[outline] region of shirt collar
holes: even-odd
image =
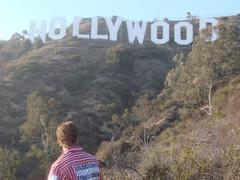
[[[63,154],[65,154],[69,152],[71,152],[75,150],[81,151],[84,149],[82,147],[78,146],[72,146],[70,147],[69,147],[64,150],[63,149]]]

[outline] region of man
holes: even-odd
[[[57,129],[56,133],[58,142],[62,148],[64,150],[63,151],[60,157],[52,164],[51,169],[48,176],[48,180],[99,180],[100,178],[100,171],[99,164],[95,157],[92,155],[88,153],[83,151],[83,149],[79,146],[77,146],[77,135],[78,133],[77,128],[72,121],[62,123]]]

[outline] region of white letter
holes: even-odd
[[[63,38],[66,34],[66,19],[63,17],[57,17],[53,18],[50,22],[49,33],[49,37],[53,40],[57,40]],[[56,34],[55,29],[57,28],[61,29],[60,30],[58,34]]]
[[[98,17],[94,17],[92,18],[91,27],[91,39],[108,39],[108,35],[98,35]]]
[[[129,43],[133,43],[136,37],[138,40],[138,42],[142,44],[144,39],[147,23],[148,22],[142,22],[142,26],[140,27],[139,21],[131,22],[133,21],[127,21],[127,25],[128,37]]]
[[[181,45],[186,45],[190,44],[193,40],[193,28],[192,24],[191,24],[187,22],[180,22],[175,25],[174,36],[175,42]],[[186,28],[186,38],[184,41],[181,37],[181,28],[184,27]]]
[[[207,18],[209,19],[200,19],[200,31],[207,28],[207,24],[210,23],[211,23],[212,27],[212,31],[210,39],[206,40],[209,41],[214,41],[218,39],[218,30],[214,31],[213,32],[213,27],[218,25],[218,21],[216,19],[212,18]]]
[[[112,18],[105,18],[106,23],[109,31],[110,36],[110,40],[115,41],[117,41],[117,37],[118,31],[123,20],[121,17],[117,17],[115,24],[113,26]]]
[[[40,37],[45,44],[46,40],[46,36],[47,26],[47,22],[44,20],[40,21],[33,21],[30,23],[30,27],[29,34],[31,42],[33,43],[35,39],[35,36],[40,36]],[[36,23],[39,27],[37,30],[36,27]]]
[[[80,25],[80,24],[82,20],[80,17],[74,17],[73,28],[73,36],[77,36],[79,38],[89,39],[90,37],[90,35],[86,34],[81,34],[79,33]]]
[[[155,43],[156,44],[163,44],[169,41],[169,24],[163,21],[158,21],[160,22],[154,22],[151,26],[151,41]],[[162,26],[163,31],[162,33],[162,37],[160,40],[158,37],[158,26]]]
[[[58,176],[52,175],[52,176],[47,179],[49,180],[58,180]]]

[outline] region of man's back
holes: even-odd
[[[57,161],[55,161],[51,168],[48,178],[48,180],[99,180],[100,178],[100,172],[99,165],[95,157],[88,153],[84,152],[82,148],[78,146],[72,146],[64,151]]]

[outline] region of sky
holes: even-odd
[[[1,0],[0,13],[0,39],[8,40],[14,32],[22,32],[22,30],[29,30],[30,24],[31,21],[40,20],[46,20],[49,22],[53,17],[64,16],[67,20],[68,24],[72,23],[74,16],[79,16],[84,18],[97,16],[110,17],[114,15],[120,16],[125,19],[134,20],[145,20],[149,21],[155,18],[163,19],[165,17],[171,20],[185,19],[187,12],[190,12],[201,17],[211,17],[232,15],[240,13],[240,0],[164,0],[101,0],[103,1],[97,0],[44,0]]]

